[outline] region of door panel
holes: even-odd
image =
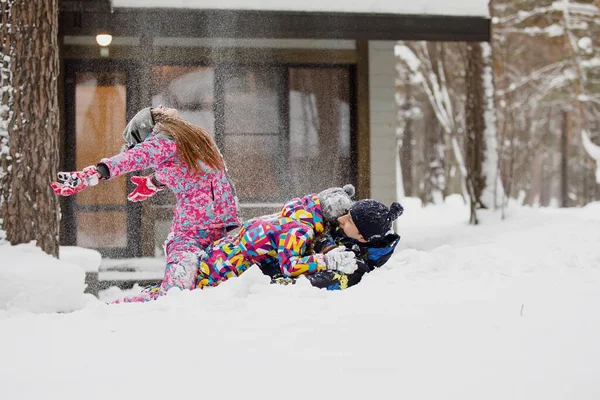
[[[95,165],[104,157],[109,157],[118,154],[123,143],[122,134],[129,116],[138,109],[132,98],[130,66],[111,63],[95,64],[80,62],[69,62],[66,69],[65,127],[66,131],[66,168],[70,170],[80,170],[90,165]],[[139,215],[139,206],[127,201],[128,176],[121,176],[117,178],[86,189],[75,196],[66,199],[67,205],[63,210],[63,219],[68,220],[60,227],[69,231],[69,235],[62,235],[64,244],[75,245],[99,250],[104,256],[117,257],[129,257],[138,255],[140,246],[138,233],[140,224]]]
[[[95,248],[106,248],[121,249],[124,253],[127,246],[127,219],[124,211],[77,211],[76,215],[77,227],[77,245],[82,247]]]
[[[354,182],[352,150],[350,73],[348,67],[341,66],[332,68],[289,67],[290,158],[292,186],[302,193],[314,192],[330,187]]]
[[[118,153],[123,142],[122,133],[126,123],[126,81],[125,74],[109,73],[90,73],[86,72],[76,74],[75,100],[76,158],[76,168],[80,170],[87,166],[96,164],[101,158],[113,155]],[[104,185],[89,188],[79,194],[76,199],[78,205],[91,204],[118,204],[122,205],[126,203],[126,179],[122,176],[110,182],[110,190]]]
[[[237,66],[233,68],[223,67],[219,70],[222,96],[222,121],[218,124],[223,154],[226,161],[238,195],[243,206],[261,203],[280,203],[292,197],[287,185],[289,173],[287,166],[287,124],[285,109],[286,69],[278,66]],[[244,214],[245,219],[255,216]]]
[[[80,170],[87,166],[96,164],[101,158],[117,154],[122,143],[122,133],[126,123],[126,75],[122,73],[106,73],[80,72],[75,75],[75,93],[76,169]],[[85,190],[75,197],[76,204],[77,238],[76,245],[84,247],[118,247],[123,248],[127,246],[126,176],[120,176],[114,180]],[[111,207],[114,211],[91,211],[101,205]]]

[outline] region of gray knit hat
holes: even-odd
[[[324,190],[317,194],[320,202],[323,215],[325,221],[333,222],[339,217],[347,213],[353,202],[351,198],[355,192],[354,185],[348,184],[341,187],[332,187]]]

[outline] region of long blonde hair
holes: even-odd
[[[156,126],[156,131],[163,132],[173,138],[177,145],[177,153],[184,163],[195,173],[200,173],[201,171],[198,161],[201,161],[213,169],[223,169],[224,163],[221,155],[214,141],[207,131],[204,129],[189,123],[178,117],[168,115],[154,108],[151,112]]]

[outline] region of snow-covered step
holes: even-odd
[[[101,254],[97,250],[74,246],[60,246],[59,251],[59,259],[79,266],[84,270],[85,274],[86,293],[90,293],[96,296],[98,295],[98,276],[99,270],[102,260]]]
[[[164,257],[154,257],[150,258],[135,258],[113,259],[106,258],[102,260],[99,271],[98,278],[98,290],[104,290],[114,286],[124,289],[128,289],[132,287],[136,284],[140,286],[148,286],[159,283],[162,279],[164,275],[165,265],[166,261]]]

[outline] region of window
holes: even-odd
[[[348,66],[325,67],[278,65],[218,65],[210,66],[153,66],[153,81],[152,104],[177,108],[183,118],[207,129],[212,133],[223,154],[243,209],[243,217],[247,218],[271,212],[283,202],[293,197],[319,191],[331,186],[338,186],[355,181],[352,153],[351,77]]]
[[[177,109],[182,118],[205,129],[214,137],[215,127],[214,98],[214,71],[212,67],[200,66],[153,66],[152,71],[152,107],[160,105]],[[150,200],[153,205],[165,208],[168,212],[175,199],[169,191],[161,191]],[[164,241],[161,237],[155,244],[159,247]],[[160,235],[166,237],[168,229]]]
[[[290,148],[289,163],[291,171],[291,186],[296,194],[302,194],[319,191],[328,187],[341,185],[354,182],[354,171],[351,155],[351,126],[349,77],[348,68],[289,68],[289,144]]]
[[[76,146],[75,150],[76,168],[80,170],[87,166],[96,164],[101,158],[118,153],[123,141],[121,135],[126,123],[126,75],[122,73],[94,72],[80,72],[75,75],[75,124]],[[76,244],[83,247],[102,248],[123,248],[127,247],[126,176],[121,176],[112,181],[109,189],[105,184],[88,188],[75,196]]]
[[[157,66],[152,68],[152,106],[162,105],[178,109],[182,118],[207,130],[214,135],[215,118],[213,109],[214,93],[214,72],[212,67],[166,66]]]
[[[227,68],[223,74],[223,129],[218,135],[222,135],[223,153],[238,195],[242,203],[281,202],[286,200],[289,194],[286,186],[287,166],[287,123],[284,110],[285,88],[285,69],[276,67],[270,68],[247,67],[243,68]]]

